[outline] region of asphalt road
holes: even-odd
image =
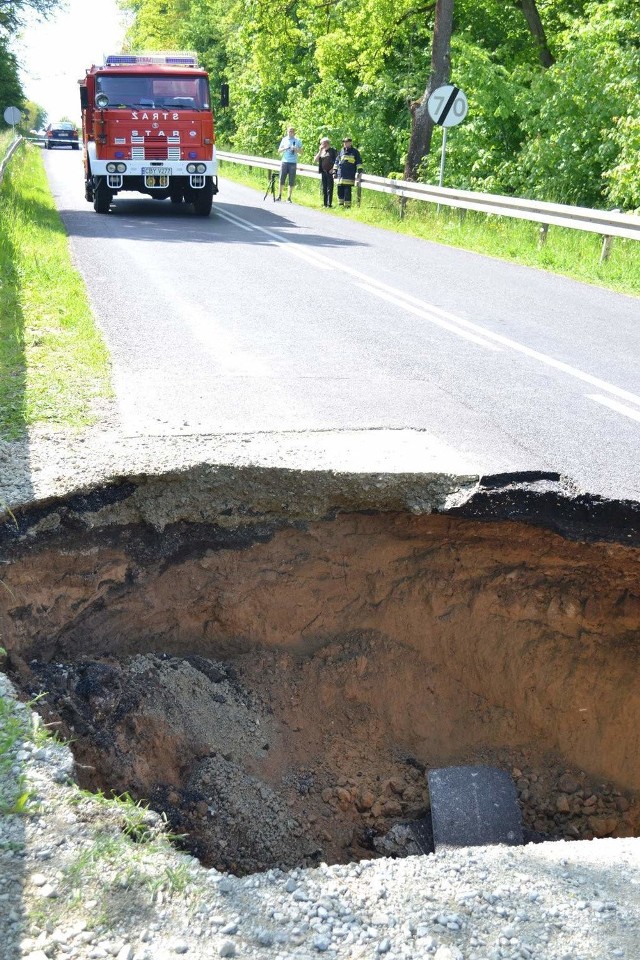
[[[416,450],[439,450],[453,469],[484,474],[537,469],[565,474],[585,491],[610,497],[640,500],[640,301],[532,269],[359,225],[344,211],[337,215],[264,199],[261,193],[223,181],[210,219],[194,218],[190,208],[126,193],[117,198],[109,216],[98,216],[84,199],[80,156],[64,149],[44,155],[51,185],[100,325],[112,355],[114,380],[123,424],[130,434],[324,434],[364,437],[372,450],[397,433],[405,443],[395,469],[414,469]]]

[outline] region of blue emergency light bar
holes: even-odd
[[[149,53],[127,54],[108,55],[105,58],[104,66],[134,65],[143,64],[191,67],[198,67],[197,53],[189,52],[151,52]]]

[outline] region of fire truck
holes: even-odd
[[[108,55],[102,66],[92,66],[80,83],[85,181],[85,196],[97,213],[108,214],[113,198],[121,191],[134,191],[176,203],[191,204],[197,216],[209,216],[218,185],[214,125],[207,72],[200,68],[195,53],[149,53]]]

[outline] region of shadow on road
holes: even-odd
[[[327,249],[366,246],[363,242],[310,232],[287,216],[259,206],[252,207],[227,203],[215,203],[210,218],[195,217],[188,205],[174,205],[167,201],[155,201],[151,198],[122,199],[116,198],[108,215],[98,215],[88,205],[85,211],[60,209],[59,213],[70,237],[111,237],[168,243],[185,241],[208,244],[270,245],[280,239],[306,247]]]

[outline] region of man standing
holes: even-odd
[[[297,159],[302,149],[302,143],[295,135],[295,127],[289,126],[287,133],[282,139],[277,151],[281,154],[281,164],[279,184],[279,193],[276,199],[279,202],[282,198],[282,189],[284,184],[288,179],[288,194],[287,199],[290,204],[292,201],[292,190],[295,183]]]
[[[344,137],[342,150],[337,155],[333,171],[336,178],[338,200],[339,206],[351,207],[353,185],[361,178],[363,166],[361,155],[357,149],[352,146],[352,137]]]

